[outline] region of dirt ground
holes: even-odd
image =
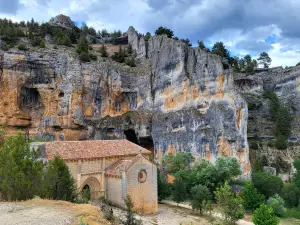
[[[78,225],[81,221],[86,222],[90,225],[104,225],[108,224],[106,220],[104,220],[102,214],[97,207],[87,204],[74,204],[67,202],[62,201],[40,200],[29,200],[31,201],[12,203],[0,203],[0,225]]]

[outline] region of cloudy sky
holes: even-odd
[[[29,20],[33,17],[40,22],[45,22],[55,15],[62,13],[69,16],[75,21],[83,21],[99,30],[105,28],[111,31],[118,29],[126,31],[131,24],[141,33],[149,31],[153,33],[158,26],[165,26],[172,29],[178,38],[189,38],[195,46],[197,41],[202,39],[207,46],[211,46],[217,41],[223,41],[233,55],[242,56],[249,54],[255,58],[263,51],[268,52],[272,59],[272,66],[292,66],[300,61],[300,0],[295,0],[0,0],[0,16],[16,20]]]

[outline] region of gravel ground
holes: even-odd
[[[0,203],[0,225],[62,225],[71,224],[75,218],[71,211],[67,209],[62,210],[60,205],[43,205],[39,204],[37,205],[33,204],[17,203]]]

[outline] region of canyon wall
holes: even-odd
[[[221,58],[201,49],[189,47],[183,42],[162,36],[155,36],[146,42],[131,26],[128,31],[128,41],[136,52],[137,67],[130,67],[113,61],[109,58],[103,58],[99,57],[97,61],[86,63],[81,63],[73,48],[61,47],[55,48],[48,43],[46,49],[35,49],[26,53],[15,50],[0,53],[0,124],[5,125],[8,135],[23,132],[28,129],[31,136],[48,140],[73,140],[126,138],[153,151],[155,158],[160,162],[168,152],[174,153],[181,151],[191,152],[197,159],[205,158],[213,162],[219,157],[228,156],[235,156],[240,161],[243,176],[249,176],[251,170],[249,158],[249,149],[247,139],[247,130],[248,110],[243,91],[239,90],[237,82],[229,70],[224,70]]]

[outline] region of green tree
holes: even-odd
[[[250,55],[246,55],[245,57],[244,55],[245,66],[244,70],[246,74],[252,74],[254,73],[255,63],[257,61],[254,62],[251,57]]]
[[[228,202],[228,204],[225,210],[225,218],[229,218],[226,220],[228,220],[233,224],[240,219],[244,218],[245,212],[243,205],[243,199],[240,197],[232,197]]]
[[[204,205],[203,202],[206,201],[211,200],[211,195],[209,190],[206,186],[199,184],[201,185],[194,186],[191,190],[191,197],[192,195],[191,205],[193,209],[199,210],[200,214],[202,214]]]
[[[231,191],[231,188],[227,181],[222,186],[217,188],[215,192],[215,197],[217,201],[219,207],[224,216],[225,222],[233,222],[244,217],[244,212],[243,203],[242,199],[238,197],[234,197]]]
[[[227,181],[222,186],[217,188],[215,192],[215,198],[218,204],[219,208],[223,209],[223,210],[227,207],[228,203],[233,196],[232,191],[231,193],[231,188]]]
[[[134,216],[133,210],[134,204],[130,195],[127,195],[125,200],[126,210],[127,212],[126,216],[126,220],[122,223],[125,225],[137,225],[141,224],[141,222],[137,220]]]
[[[253,211],[257,208],[263,203],[264,203],[265,199],[264,195],[260,194],[257,190],[253,185],[251,182],[247,182],[243,189],[242,194],[244,202],[244,204],[245,208],[250,209]]]
[[[201,40],[200,42],[198,39],[197,43],[199,48],[203,50],[204,49],[207,47],[205,46],[203,41]]]
[[[76,50],[79,55],[80,53],[84,52],[88,53],[89,48],[88,43],[88,42],[85,36],[81,36],[79,39]]]
[[[296,207],[300,205],[300,190],[299,186],[298,186],[293,182],[291,183],[284,184],[284,186],[281,192],[281,195],[282,197],[285,201],[289,207]]]
[[[3,144],[4,144],[5,138],[5,130],[3,126],[0,126],[0,150]]]
[[[285,207],[285,203],[283,199],[277,194],[275,195],[273,196],[275,197],[270,197],[267,202],[267,204],[268,206],[273,208],[274,212],[277,216],[282,217],[285,215],[286,211],[287,211]]]
[[[58,156],[55,156],[53,160],[50,160],[47,166],[44,178],[44,186],[45,196],[52,199],[64,200],[69,201],[73,201],[76,197],[76,189],[73,177],[72,176],[67,165],[66,164],[63,160],[63,159]]]
[[[280,193],[283,186],[283,182],[282,182],[281,178],[277,177],[278,176],[273,176],[268,173],[264,172],[257,172],[253,174],[253,178],[252,179],[254,187],[261,193],[268,198],[275,195],[276,194]]]
[[[225,47],[223,43],[224,42],[217,42],[213,45],[212,52],[212,53],[216,54],[222,57],[223,58],[229,58],[229,52]]]
[[[102,44],[99,50],[99,51],[101,55],[101,57],[108,57],[108,54],[106,46],[103,44]]]
[[[151,37],[151,33],[149,32],[147,32],[144,38],[146,40],[144,41],[149,41],[149,40]]]
[[[255,210],[255,211],[252,218],[252,222],[256,225],[278,225],[279,223],[280,222],[278,217],[276,217],[272,208],[267,206],[264,204],[262,204],[259,208]]]
[[[298,187],[300,187],[300,159],[296,159],[298,160],[294,160],[293,164],[296,170],[296,172],[293,178],[293,180]]]
[[[17,135],[19,136],[10,137],[6,140],[0,150],[0,192],[2,193],[2,197],[6,200],[24,200],[32,198],[34,195],[38,195],[40,190],[42,175],[43,166],[42,161],[38,159],[40,155],[38,151],[34,150],[30,150],[29,143],[24,139],[23,135]]]
[[[157,183],[158,189],[157,187],[158,193],[158,200],[161,201],[165,199],[169,196],[170,196],[171,192],[170,186],[167,182],[165,177],[159,170],[158,168],[157,173]]]
[[[232,157],[221,157],[223,158],[218,158],[216,162],[216,168],[219,182],[225,183],[223,182],[226,180],[228,180],[233,177],[240,175],[241,173],[240,165],[237,159]]]
[[[189,39],[181,39],[181,41],[185,43],[189,46],[193,46],[192,45]]]
[[[261,65],[265,68],[269,68],[270,65],[272,61],[268,54],[269,53],[263,52],[262,52],[257,60],[259,65]]]
[[[186,186],[184,181],[180,178],[176,178],[172,186],[172,198],[177,204],[184,201],[186,199],[187,195]]]
[[[179,152],[175,155],[171,153],[170,153],[165,156],[165,161],[164,161],[166,166],[167,172],[173,174],[174,176],[177,172],[181,171],[184,171],[191,168],[191,163],[195,160],[191,153],[183,152]]]
[[[172,30],[165,27],[160,26],[155,32],[155,35],[167,35],[168,38],[172,38],[174,35],[173,31]]]

